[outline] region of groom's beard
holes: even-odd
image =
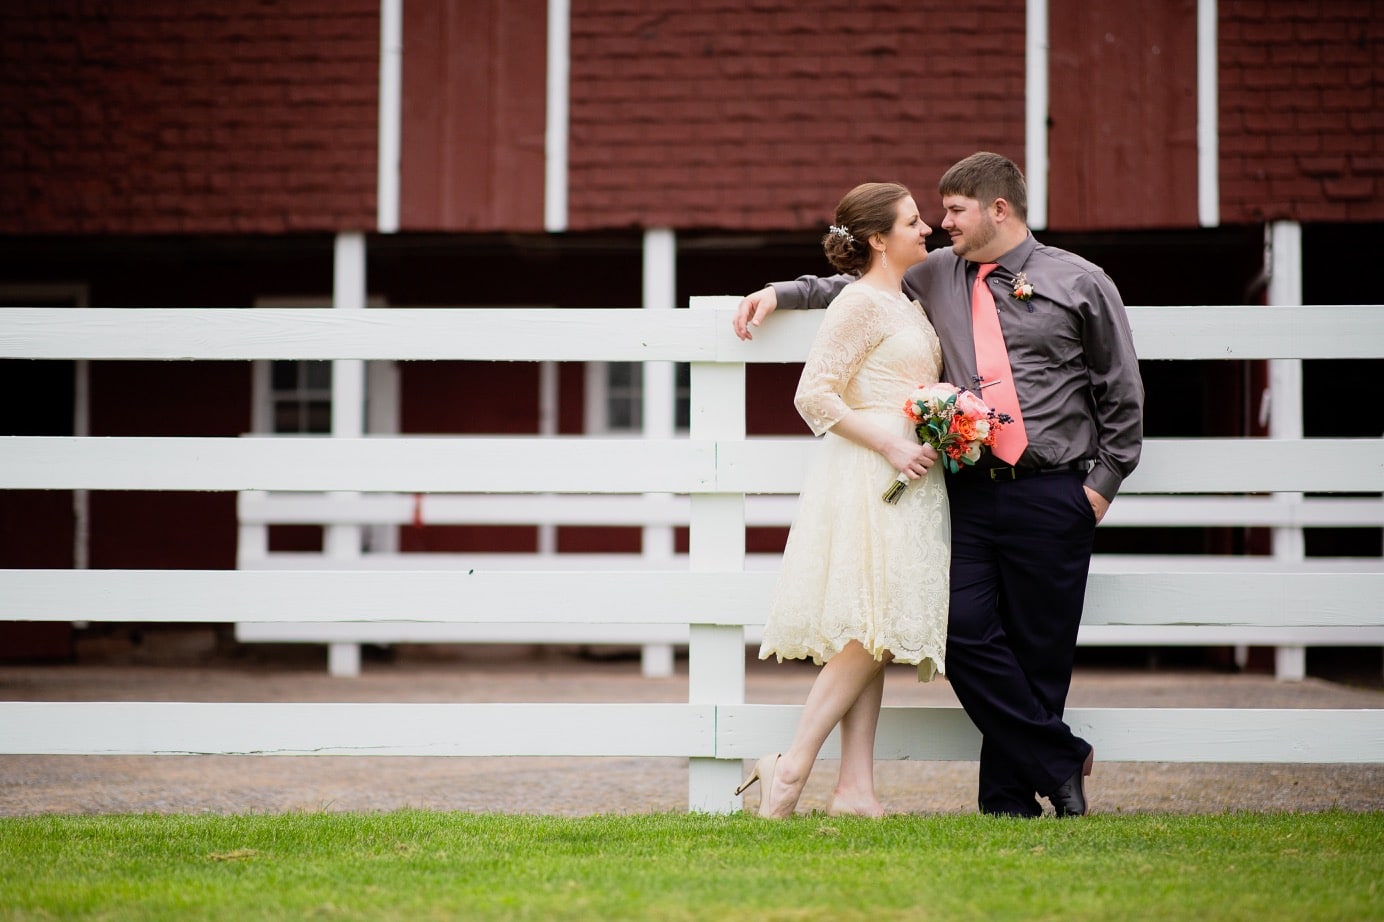
[[[982,222],[973,230],[969,232],[963,232],[959,241],[953,236],[953,249],[957,256],[967,258],[968,254],[987,247],[996,237],[998,233],[997,227],[991,217],[986,213]]]

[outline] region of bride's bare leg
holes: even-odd
[[[884,673],[881,669],[840,721],[841,758],[840,769],[829,812],[836,815],[884,816],[884,811],[878,800],[874,785],[874,747],[884,688]]]
[[[831,731],[881,673],[883,663],[877,660],[857,642],[852,641],[824,665],[810,690],[791,745],[777,762],[773,780],[762,795],[770,798],[769,813],[774,816],[791,816],[822,745]]]

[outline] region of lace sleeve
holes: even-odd
[[[858,289],[845,290],[832,302],[815,337],[803,369],[794,400],[795,406],[814,434],[821,436],[851,410],[842,397],[847,386],[868,355],[882,341],[885,332],[879,305],[865,292]]]

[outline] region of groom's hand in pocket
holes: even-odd
[[[1088,486],[1083,486],[1085,493],[1090,504],[1097,524],[1101,522],[1110,505],[1110,501],[1106,499],[1100,494],[1092,489]]]

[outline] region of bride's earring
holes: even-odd
[[[887,254],[885,251],[881,251],[881,264],[883,268],[887,269]]]

